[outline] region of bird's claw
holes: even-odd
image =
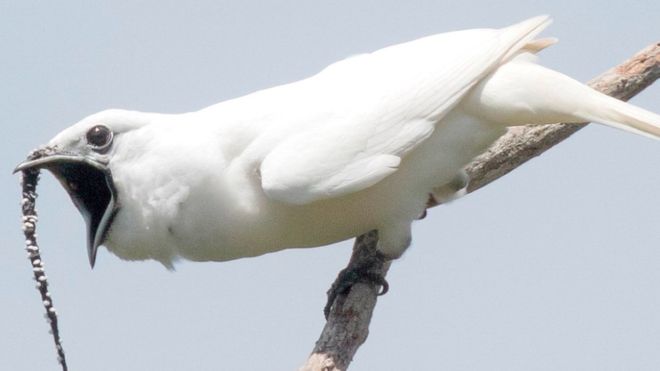
[[[355,265],[351,264],[340,272],[328,291],[327,292],[328,299],[324,309],[324,314],[326,319],[329,317],[330,311],[338,296],[347,294],[354,285],[358,283],[365,283],[380,286],[380,289],[377,295],[380,296],[386,294],[389,289],[389,285],[387,281],[381,274],[374,270],[377,266],[378,262],[372,260],[369,264]]]

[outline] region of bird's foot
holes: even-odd
[[[341,271],[327,293],[328,298],[324,310],[325,319],[327,319],[334,304],[336,299],[342,295],[347,295],[352,287],[359,282],[381,287],[378,293],[379,296],[387,293],[389,286],[383,275],[383,267],[389,259],[379,251],[375,250],[362,253],[357,257],[354,255],[346,268]]]

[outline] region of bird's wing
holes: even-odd
[[[396,171],[402,158],[432,134],[436,125],[448,111],[452,109],[472,86],[500,65],[522,51],[550,22],[549,17],[536,17],[503,29],[478,29],[441,34],[390,47],[368,54],[355,57],[333,64],[315,76],[289,88],[297,96],[300,111],[288,127],[292,128],[264,158],[260,168],[263,190],[271,199],[293,204],[303,204],[360,191],[377,183]]]

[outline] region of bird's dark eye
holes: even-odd
[[[113,133],[107,126],[103,125],[96,125],[89,130],[86,135],[86,139],[89,144],[97,149],[105,149],[112,141],[113,137]]]

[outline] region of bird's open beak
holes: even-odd
[[[14,173],[20,171],[33,168],[43,168],[51,171],[63,186],[82,215],[86,223],[87,229],[87,246],[90,265],[94,267],[98,247],[103,243],[112,221],[118,210],[118,206],[116,202],[116,193],[110,172],[107,165],[87,156],[73,153],[66,153],[50,147],[35,151],[26,161],[21,163],[15,168]]]

